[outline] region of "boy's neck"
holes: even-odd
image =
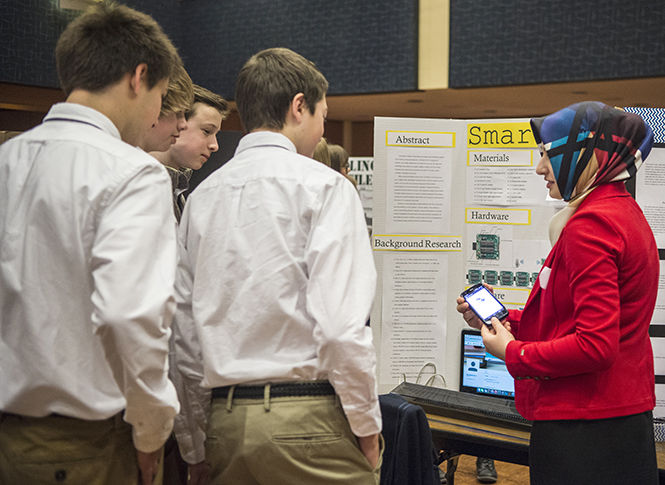
[[[289,139],[294,145],[297,150],[299,137],[298,139],[296,128],[298,128],[294,124],[289,122],[288,117],[281,129],[269,128],[264,127],[255,129],[251,131],[251,133],[264,132],[268,132],[277,133],[281,134]]]
[[[140,141],[134,139],[136,135],[127,128],[130,126],[131,121],[130,117],[132,112],[131,99],[128,95],[123,84],[119,82],[115,84],[98,91],[90,91],[83,89],[74,89],[69,95],[66,100],[68,102],[82,105],[93,109],[101,113],[111,120],[120,134],[121,139],[127,143],[138,146]]]
[[[181,167],[175,162],[172,150],[168,150],[163,152],[150,152],[150,155],[157,159],[161,163],[166,166],[175,170],[181,170]]]

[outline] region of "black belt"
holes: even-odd
[[[317,396],[334,395],[335,391],[331,384],[327,381],[319,382],[298,382],[270,384],[270,397],[286,397],[309,396]],[[244,386],[239,385],[234,388],[232,398],[243,399],[264,399],[266,385]],[[212,398],[226,398],[230,390],[234,385],[212,388]]]

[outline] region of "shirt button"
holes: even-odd
[[[56,481],[61,482],[65,481],[67,473],[66,472],[66,471],[61,469],[56,471],[54,477]]]

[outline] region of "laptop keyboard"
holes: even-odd
[[[522,429],[530,428],[531,422],[523,418],[516,410],[513,400],[479,395],[404,382],[391,391],[402,396],[408,401],[420,406],[427,412],[441,416],[445,416],[500,425],[506,425]]]

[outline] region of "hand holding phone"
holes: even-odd
[[[508,311],[502,303],[481,283],[473,286],[462,292],[461,296],[468,304],[470,308],[485,324],[489,328],[493,328],[490,322],[493,316],[501,321],[508,316]]]

